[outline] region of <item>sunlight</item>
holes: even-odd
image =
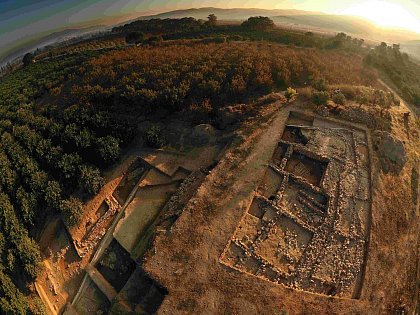
[[[363,17],[382,27],[396,27],[410,30],[416,32],[420,32],[420,21],[406,9],[402,6],[384,1],[374,0],[370,0],[351,7],[339,13]]]

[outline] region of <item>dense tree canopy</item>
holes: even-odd
[[[210,14],[208,17],[208,19],[206,23],[206,25],[211,26],[209,27],[213,27],[217,25],[217,16],[214,14]]]
[[[257,16],[259,17],[250,17],[246,22],[245,20],[242,24],[242,28],[243,27],[250,30],[265,31],[270,30],[274,28],[274,22],[270,18],[261,16]]]
[[[128,43],[138,43],[144,40],[145,35],[141,32],[134,31],[129,33],[128,33],[125,38],[125,41]]]

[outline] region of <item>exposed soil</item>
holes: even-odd
[[[275,151],[290,111],[277,104],[270,107],[259,117],[244,123],[242,131],[245,136],[240,145],[228,152],[204,182],[168,235],[159,236],[144,265],[145,269],[169,291],[159,310],[159,314],[227,314],[394,314],[402,309],[406,313],[414,312],[416,301],[415,291],[417,266],[418,208],[413,212],[410,186],[412,167],[417,154],[415,144],[404,136],[409,161],[399,175],[386,175],[378,171],[376,153],[372,151],[370,139],[351,124],[345,126],[334,120],[329,125],[353,132],[344,132],[335,141],[332,137],[327,146],[321,146],[311,158],[328,153],[335,163],[327,166],[318,188],[297,174],[285,187],[286,199],[295,204],[297,208],[282,205],[294,214],[294,220],[286,215],[262,209],[256,197],[260,194],[265,198],[265,204],[273,204],[279,196],[275,192],[284,180],[284,175],[275,181],[264,179],[270,159],[275,169],[280,169],[288,150],[286,146]],[[300,261],[311,247],[310,243],[322,250],[312,264],[312,273],[292,264]],[[259,237],[265,222],[270,222],[270,218],[277,218],[268,236],[254,252],[249,252],[250,241]],[[336,229],[324,243],[313,243],[319,229],[324,230],[325,221]],[[309,141],[305,144],[300,134],[295,132],[288,140],[303,147],[299,152],[307,154]],[[304,118],[301,125],[324,127],[323,121]],[[399,137],[401,123],[396,121],[392,132]],[[342,172],[339,165],[348,165],[347,158],[355,167]],[[336,190],[338,181],[342,192],[338,195],[328,193]],[[286,277],[292,274],[299,279],[295,284]],[[293,107],[305,110],[306,105],[297,102]],[[298,117],[291,117],[297,126],[300,122]],[[335,210],[338,216],[328,219]],[[324,224],[317,227],[316,218]],[[392,117],[397,117],[397,113],[392,112]]]

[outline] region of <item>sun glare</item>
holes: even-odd
[[[401,6],[396,4],[385,1],[374,0],[370,0],[351,7],[341,12],[342,13],[362,17],[371,21],[381,27],[394,27],[406,29],[419,33],[420,33],[420,21],[412,14],[408,10]]]

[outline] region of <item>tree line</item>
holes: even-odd
[[[408,101],[414,104],[418,107],[420,107],[420,65],[412,61],[407,54],[400,51],[400,45],[396,44],[392,45],[388,45],[384,42],[369,52],[365,59],[366,63],[378,69],[386,75],[392,82],[399,91],[400,94]]]

